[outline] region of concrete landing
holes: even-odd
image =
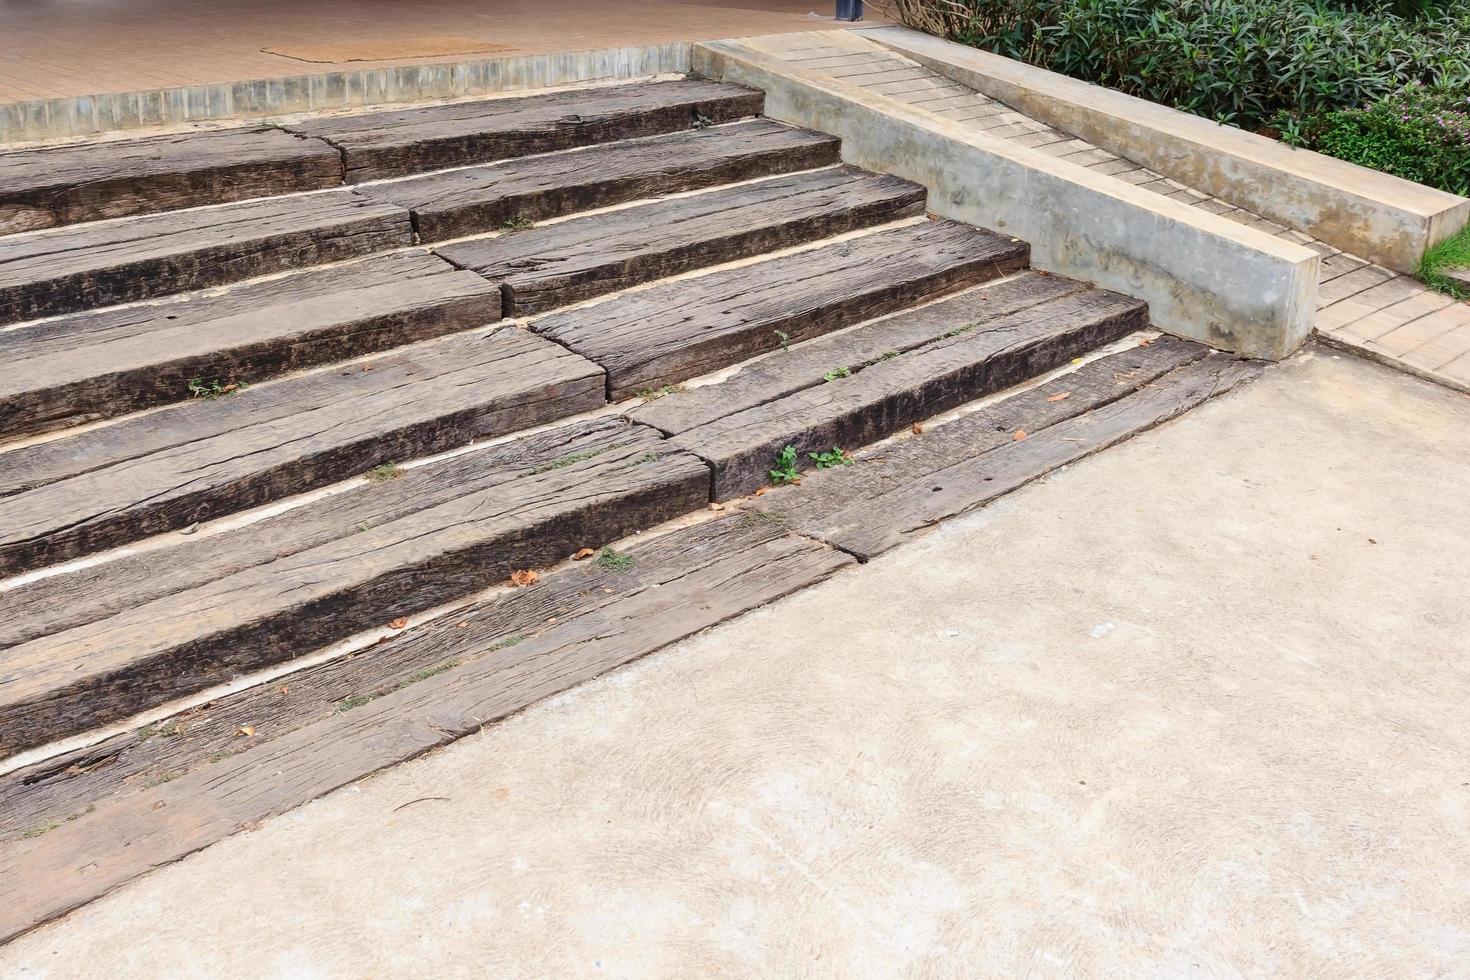
[[[1271,370],[1259,381],[864,566],[525,712],[511,721],[297,810],[150,876],[0,950],[0,976],[111,976],[914,976],[1454,976],[1470,961],[1470,788],[1466,788],[1470,538],[1470,398],[1358,359],[1315,348]]]

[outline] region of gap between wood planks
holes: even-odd
[[[403,631],[385,625],[367,630],[320,649],[206,689],[89,732],[26,750],[0,762],[0,775],[35,765],[57,756],[89,748],[108,739],[160,721],[218,699],[360,651]],[[1133,348],[1160,335],[1158,331],[1137,331],[1113,343],[1093,349],[1062,366],[923,421],[922,426],[936,428],[1015,395],[1063,377],[1096,360]],[[626,412],[648,401],[635,398],[591,412],[400,464],[406,470],[501,445],[542,432],[568,427],[588,420]],[[359,484],[361,477],[198,526],[197,535],[212,536],[243,527],[321,499],[337,495]],[[137,543],[0,582],[1,592],[36,580],[176,544],[180,532],[169,532]],[[619,550],[717,518],[720,513],[711,509],[696,511],[616,541],[598,543]],[[408,628],[417,627],[514,589],[509,584],[499,584],[408,617]],[[867,557],[858,555],[828,541],[790,528],[789,533],[864,561]],[[869,445],[878,448],[914,437],[909,428]],[[738,365],[693,381],[689,385],[714,383],[742,366]],[[724,503],[722,512],[739,511],[753,495]],[[572,564],[571,558],[540,571],[553,571]]]

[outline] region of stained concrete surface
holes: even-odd
[[[1074,466],[865,566],[591,683],[436,753],[339,792],[158,872],[0,951],[0,976],[563,977],[1223,976],[1402,977],[1466,976],[1470,965],[1470,398],[1349,357],[1314,350],[1169,425]]]

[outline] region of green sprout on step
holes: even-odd
[[[774,468],[768,471],[772,483],[778,485],[794,483],[798,480],[797,462],[798,456],[797,451],[793,445],[786,445],[777,455]]]
[[[621,572],[632,568],[636,562],[635,556],[624,553],[619,553],[608,547],[604,547],[597,555],[595,561],[596,565],[604,570]]]
[[[713,120],[696,111],[690,128],[696,130],[701,130],[709,127],[713,124]]]
[[[215,378],[210,379],[202,378],[194,378],[187,381],[187,390],[192,398],[211,400],[242,391],[249,385],[245,382]]]
[[[535,221],[531,218],[526,216],[518,215],[507,220],[500,225],[500,230],[504,232],[508,232],[512,233],[532,229],[535,225]]]
[[[784,351],[789,350],[790,334],[784,331],[774,329],[773,333],[780,348]]]
[[[845,366],[840,366],[825,372],[822,379],[826,382],[831,382],[841,378],[848,378],[851,374],[851,370]]]
[[[370,482],[385,482],[403,477],[405,470],[392,461],[375,466],[364,475]]]
[[[814,462],[817,469],[826,469],[853,464],[853,457],[842,449],[834,446],[830,452],[808,453],[808,457]]]

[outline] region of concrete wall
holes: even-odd
[[[990,53],[903,28],[888,27],[861,31],[862,35],[1033,117],[1198,190],[1301,231],[1348,252],[1403,272],[1413,272],[1427,249],[1460,231],[1470,217],[1470,200],[1280,142]]]
[[[914,180],[930,188],[929,208],[936,213],[1014,235],[1032,244],[1034,265],[1147,300],[1155,324],[1175,334],[1248,355],[1279,359],[1296,349],[1310,332],[1320,260],[1315,252],[1012,143],[785,62],[759,50],[755,42],[721,41],[695,45],[692,67],[701,74],[765,89],[767,116],[841,136],[845,161]]]
[[[688,72],[691,44],[684,42],[585,51],[505,57],[450,64],[417,65],[340,71],[231,83],[209,84],[119,94],[45,100],[0,105],[0,144],[63,139],[122,130],[224,120],[262,119],[295,113],[328,111],[397,103],[452,99],[550,87]]]

